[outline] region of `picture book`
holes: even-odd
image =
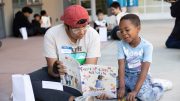
[[[61,75],[61,82],[63,85],[71,87],[76,89],[82,92],[83,96],[97,96],[103,93],[105,93],[112,97],[112,98],[116,98],[117,96],[117,90],[116,92],[117,87],[116,83],[116,79],[118,75],[118,68],[116,67],[99,65],[95,65],[89,64],[81,65],[73,58],[67,55],[62,54],[60,58],[59,56],[59,60],[62,61],[65,66],[67,70],[67,74],[66,72],[65,75]]]

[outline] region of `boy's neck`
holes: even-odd
[[[139,45],[141,41],[141,39],[138,35],[138,38],[134,40],[130,43],[128,44],[132,47],[135,47]]]

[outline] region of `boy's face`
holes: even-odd
[[[119,34],[121,35],[118,35],[122,38],[121,39],[128,43],[132,43],[133,41],[138,40],[139,37],[138,34],[140,30],[140,26],[137,26],[133,24],[130,20],[122,20],[120,23],[119,27],[120,29],[120,33]]]
[[[36,16],[35,19],[36,21],[40,21],[40,16]]]
[[[104,16],[104,14],[103,13],[99,13],[97,17],[98,17],[98,20],[103,20]]]

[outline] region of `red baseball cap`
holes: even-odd
[[[64,10],[64,14],[65,15],[61,16],[61,20],[65,22],[64,23],[72,27],[82,27],[88,24],[89,22],[89,17],[88,13],[86,9],[79,5],[72,5],[68,7]]]

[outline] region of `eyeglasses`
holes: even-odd
[[[85,31],[89,28],[88,24],[87,26],[79,28],[72,28],[71,31],[75,34],[77,34],[81,31]]]

